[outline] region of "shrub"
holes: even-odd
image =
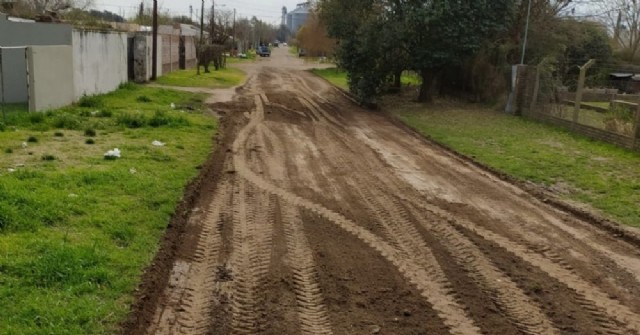
[[[4,122],[0,121],[0,132],[4,132],[6,129],[6,124],[5,126]]]
[[[76,130],[80,128],[81,122],[77,116],[67,113],[61,113],[54,117],[52,124],[54,127],[64,129]]]
[[[13,149],[11,148],[7,148],[3,151],[8,154],[9,154],[13,153]]]
[[[96,135],[96,133],[95,129],[91,128],[89,128],[84,131],[84,135],[90,137],[95,137]]]
[[[82,107],[93,108],[100,107],[102,104],[100,98],[96,96],[88,96],[84,95],[78,102],[78,106]]]
[[[37,143],[38,141],[37,137],[33,136],[29,136],[27,140],[27,142],[32,143]]]
[[[185,126],[190,124],[188,120],[181,116],[174,116],[170,115],[163,111],[156,111],[153,117],[149,120],[148,124],[152,127],[158,127],[167,125],[172,126]]]
[[[95,140],[90,138],[86,140],[85,143],[86,144],[91,145],[95,144]]]
[[[45,118],[45,115],[42,113],[30,113],[29,118],[30,123],[34,124],[38,124],[44,122]]]
[[[124,113],[119,115],[117,119],[117,124],[125,126],[129,128],[140,128],[145,126],[147,122],[146,118],[140,113],[132,112],[134,113]]]
[[[56,160],[56,157],[52,155],[48,154],[43,154],[45,155],[42,155],[41,159],[44,161],[52,161]]]
[[[95,116],[99,117],[108,118],[112,117],[113,113],[109,110],[100,110]]]
[[[151,98],[145,95],[141,95],[143,96],[138,96],[136,100],[139,102],[147,103],[152,102]]]
[[[64,134],[61,132],[55,132],[54,135],[56,137],[64,137]]]

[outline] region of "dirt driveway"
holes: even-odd
[[[151,269],[126,333],[131,334],[617,334],[640,334],[640,248],[543,202],[511,184],[397,126],[380,114],[360,109],[324,81],[300,69],[306,66],[282,49],[246,68],[253,75],[232,101],[212,106],[223,117],[223,136],[196,192],[200,194],[182,226],[171,228],[155,267]]]

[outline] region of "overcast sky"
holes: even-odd
[[[216,9],[221,8],[231,10],[236,9],[239,17],[249,17],[256,16],[264,21],[273,24],[280,24],[282,6],[286,6],[288,10],[293,10],[297,4],[304,1],[297,0],[215,0]],[[142,0],[94,0],[95,8],[101,10],[107,10],[124,16],[128,18],[134,15],[141,1]],[[201,5],[201,0],[158,0],[158,5],[164,10],[169,10],[172,16],[183,15],[189,16],[190,11],[189,6],[193,6],[193,19],[196,20],[196,12],[199,12]],[[210,8],[213,0],[205,0],[205,8]],[[144,0],[145,6],[152,6],[152,0]],[[205,14],[208,10],[209,9],[205,9]]]

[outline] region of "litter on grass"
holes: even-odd
[[[105,159],[113,159],[120,158],[121,156],[121,151],[117,148],[115,148],[112,150],[107,151],[104,155]]]
[[[166,145],[165,143],[155,140],[152,143],[153,146],[162,147]]]
[[[171,103],[170,105],[171,109],[175,109],[176,107],[175,103]]]
[[[129,171],[131,174],[136,174],[137,172],[138,171],[134,168],[130,168]]]
[[[28,146],[29,145],[25,142],[22,142],[21,147],[23,148],[27,148]]]

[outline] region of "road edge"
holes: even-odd
[[[609,233],[614,237],[625,241],[635,246],[640,248],[640,229],[636,229],[613,220],[577,207],[536,185],[532,183],[517,178],[490,166],[480,162],[467,155],[461,153],[446,145],[435,140],[427,135],[422,134],[414,128],[408,125],[397,116],[383,108],[377,108],[378,111],[395,125],[426,142],[435,146],[451,154],[458,159],[468,163],[501,180],[516,186],[523,190],[538,200],[553,207],[554,208],[569,213],[586,222]],[[333,87],[338,93],[356,105],[361,106],[353,95],[349,92],[333,84],[326,79],[310,71],[307,72],[323,80]]]

